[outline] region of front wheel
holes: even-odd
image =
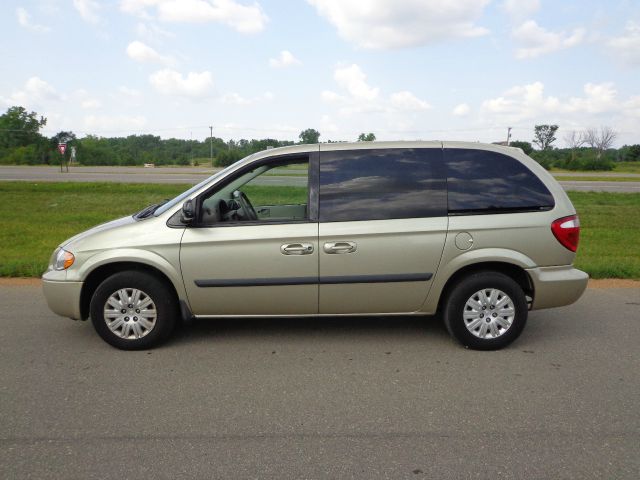
[[[467,347],[478,350],[495,350],[505,347],[515,340],[521,333],[526,323],[528,311],[525,295],[522,289],[512,278],[497,272],[479,272],[465,278],[450,292],[444,307],[444,320],[449,333],[462,344]]]
[[[166,284],[153,275],[137,271],[125,271],[114,274],[102,282],[95,291],[90,304],[90,316],[95,329],[102,339],[114,347],[125,350],[134,350],[150,348],[165,340],[171,333],[175,325],[178,312],[174,294]]]

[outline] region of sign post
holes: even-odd
[[[58,144],[58,150],[61,155],[61,165],[60,163],[61,168],[61,172],[62,172],[62,168],[65,157],[65,155],[64,157],[66,151],[67,145],[66,143],[61,142],[59,143]],[[67,167],[67,172],[68,170],[68,165]]]

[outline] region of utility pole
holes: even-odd
[[[508,127],[507,142],[507,146],[511,145],[510,144],[511,133],[512,127]]]
[[[213,149],[212,136],[212,132],[213,126],[210,126],[210,159],[212,169],[213,167]]]

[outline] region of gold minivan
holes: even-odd
[[[136,214],[95,227],[64,242],[55,250],[43,279],[44,293],[50,308],[57,314],[75,319],[90,319],[103,340],[120,349],[145,349],[167,339],[178,321],[192,318],[369,315],[433,315],[440,312],[451,335],[468,348],[487,350],[502,348],[517,338],[525,326],[528,311],[571,304],[585,292],[588,276],[572,266],[578,244],[579,221],[571,201],[551,175],[519,149],[486,144],[454,142],[365,142],[291,146],[258,152],[217,173],[172,200],[147,207]]]

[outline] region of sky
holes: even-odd
[[[640,143],[640,0],[176,0],[3,0],[0,10],[0,47],[3,55],[0,82],[0,110],[17,104],[48,118],[43,133],[50,136],[62,130],[107,137],[143,134],[202,140],[211,134],[225,139],[262,138],[297,140],[300,130],[314,128],[321,132],[320,140],[355,140],[360,132],[374,132],[379,140],[460,140],[489,142],[506,140],[508,126],[512,128],[512,140],[531,141],[535,124],[559,124],[558,147],[569,132],[608,125],[617,131],[616,145]]]

